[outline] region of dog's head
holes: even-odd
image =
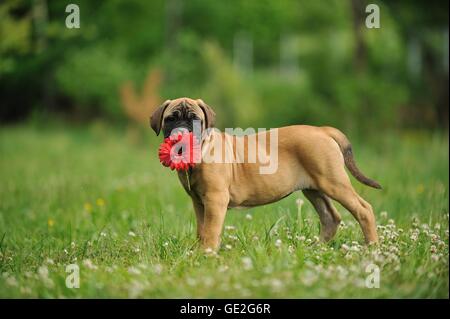
[[[213,127],[215,120],[215,113],[210,106],[209,106],[200,99],[195,100],[188,98],[178,98],[178,99],[166,101],[154,111],[150,118],[150,126],[158,136],[162,129],[165,138],[171,135],[172,133],[182,129],[186,129],[191,133],[193,130],[193,125],[194,121],[200,121],[202,130]]]

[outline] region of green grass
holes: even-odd
[[[319,228],[317,215],[306,199],[300,215],[306,220],[299,221],[296,200],[303,195],[296,193],[277,203],[248,210],[229,211],[226,220],[227,228],[224,232],[222,247],[217,255],[207,255],[196,249],[194,212],[174,173],[159,164],[155,150],[160,141],[147,132],[144,136],[137,131],[113,129],[99,123],[88,127],[62,127],[36,128],[24,126],[0,128],[0,297],[34,297],[53,298],[94,297],[148,297],[152,298],[213,297],[312,298],[316,297],[385,298],[419,297],[449,298],[448,209],[448,137],[440,134],[398,133],[383,134],[366,140],[348,135],[353,142],[357,161],[364,172],[385,186],[381,192],[352,181],[356,188],[374,207],[382,240],[378,247],[365,247],[360,229],[347,211],[337,206],[345,221],[335,239],[329,244],[316,243]],[[380,289],[365,288],[366,267],[370,262],[380,266]],[[80,265],[80,289],[67,289],[65,266],[72,263]]]

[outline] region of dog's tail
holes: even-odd
[[[339,146],[343,155],[344,159],[345,165],[354,177],[359,181],[364,184],[372,187],[378,189],[382,189],[381,185],[377,182],[365,176],[358,168],[354,160],[353,152],[352,147],[347,137],[339,130],[332,127],[322,127],[329,136],[334,139]]]

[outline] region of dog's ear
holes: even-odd
[[[150,124],[151,128],[155,131],[156,135],[159,135],[161,129],[163,117],[164,112],[168,105],[170,104],[171,100],[166,100],[162,105],[157,108],[151,116],[150,119]]]
[[[205,126],[206,128],[210,128],[214,127],[215,122],[216,114],[209,105],[208,105],[202,100],[201,99],[197,99],[197,103],[198,105],[202,110],[205,116]]]

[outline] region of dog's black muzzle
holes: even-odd
[[[191,132],[193,131],[193,125],[192,121],[190,122],[184,121],[181,121],[177,122],[164,128],[164,138],[166,138],[175,133],[180,132],[186,131]]]

